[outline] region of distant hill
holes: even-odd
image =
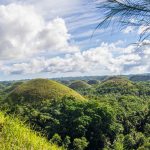
[[[142,81],[150,81],[150,74],[146,74],[148,75],[134,75],[130,77],[130,80],[135,82]]]
[[[88,81],[89,80],[100,80],[100,81],[105,79],[107,76],[82,76],[78,77],[67,77],[57,78],[53,78],[54,80],[59,81],[69,81],[82,80]]]
[[[16,88],[24,82],[18,81],[16,82],[15,82],[5,88],[4,92],[9,93],[15,89]]]
[[[116,77],[112,77],[108,78],[101,83],[97,88],[98,89],[96,89],[99,94],[103,94],[107,93],[105,94],[113,93],[128,94],[136,94],[138,93],[138,89],[136,85],[131,81],[124,77],[120,77],[114,76]]]
[[[84,81],[76,81],[72,82],[69,86],[71,88],[75,90],[77,90],[89,88],[91,87],[89,84]]]
[[[106,75],[102,76],[85,76],[69,77],[62,77],[54,78],[50,78],[48,79],[58,81],[66,85],[69,85],[67,84],[71,82],[69,81],[82,80],[88,81],[91,80],[95,80],[102,81],[106,79],[107,78],[111,77],[111,75]],[[121,77],[125,77],[133,81],[149,81],[150,79],[150,73],[146,73],[148,74],[137,74],[121,75],[115,75],[118,77],[123,76]],[[14,79],[13,81],[0,81],[0,83],[6,86],[9,86],[16,82]],[[22,80],[18,80],[17,83],[18,81],[21,82],[25,82],[31,79],[24,79]]]
[[[63,80],[61,81],[61,80],[57,82],[59,82],[63,84],[63,85],[67,85],[67,86],[72,82],[68,80]]]
[[[91,85],[99,84],[101,82],[98,80],[90,80],[87,82],[90,86]]]
[[[4,116],[4,115],[1,111],[0,114],[0,150],[37,150],[60,150],[62,149],[53,144],[51,144],[44,138],[40,135],[39,136],[36,132],[32,131],[25,125],[17,119],[12,118],[8,116]]]
[[[9,95],[8,98],[9,99],[18,103],[19,102],[36,102],[40,100],[44,100],[48,99],[53,100],[59,100],[63,97],[65,96],[70,97],[70,96],[73,97],[78,100],[85,100],[80,94],[71,89],[66,86],[54,81],[46,79],[33,79],[35,80],[31,80],[24,83],[15,88]]]
[[[95,80],[102,81],[112,76],[110,75],[106,75],[104,76],[88,76],[74,77],[66,77],[58,78],[54,78],[54,80],[59,81],[67,81],[82,80],[88,81],[91,80]],[[130,75],[116,75],[116,77],[121,77],[119,76],[124,77],[125,77],[131,80],[132,81],[150,81],[150,74],[137,74],[139,75],[134,74],[136,75],[132,74]]]

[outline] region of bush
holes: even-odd
[[[85,137],[81,137],[83,138],[75,138],[73,142],[73,144],[74,150],[84,150],[88,145],[88,143]]]

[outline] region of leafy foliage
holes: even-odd
[[[106,79],[100,83],[92,86],[89,88],[82,88],[77,90],[89,100],[76,100],[79,98],[65,96],[66,93],[57,100],[53,101],[49,98],[43,97],[40,101],[35,97],[29,101],[19,101],[20,97],[16,97],[13,101],[6,99],[1,102],[2,110],[7,105],[7,113],[16,115],[22,120],[24,120],[30,124],[32,129],[42,133],[44,135],[52,142],[66,149],[73,150],[95,150],[99,149],[132,150],[146,150],[150,149],[150,82],[135,82],[131,81],[126,78],[122,77],[112,77]],[[41,85],[36,84],[37,89],[41,90]],[[27,85],[31,88],[29,89],[32,90],[32,86]],[[63,89],[61,85],[59,89]],[[53,86],[50,87],[52,91]],[[45,82],[42,83],[45,85]],[[56,84],[59,86],[60,84]]]

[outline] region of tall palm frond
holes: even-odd
[[[142,32],[140,34],[139,41],[142,42],[146,40],[150,39],[150,0],[106,0],[102,2],[99,1],[98,6],[99,10],[100,8],[102,13],[103,12],[104,18],[99,24],[97,27],[98,28],[104,25],[105,25],[105,27],[110,25],[111,24],[118,23],[122,29],[128,26],[132,26],[140,28]]]

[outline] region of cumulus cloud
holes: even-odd
[[[54,73],[63,73],[76,72],[85,73],[85,72],[90,74],[95,73],[95,74],[102,73],[112,74],[129,73],[136,73],[149,72],[150,70],[150,54],[149,49],[147,46],[143,47],[142,51],[138,51],[135,46],[130,46],[126,48],[123,48],[119,46],[120,42],[113,44],[102,43],[99,47],[87,50],[88,51],[78,52],[74,54],[68,54],[64,57],[55,57],[48,59],[42,57],[38,58],[36,58],[28,62],[11,64],[12,65],[2,65],[0,70],[8,74],[17,74],[38,73],[45,72]]]
[[[148,46],[147,46],[150,41],[143,41],[147,43],[141,43],[143,47],[138,50],[138,48],[132,45],[124,48],[120,45],[125,45],[120,41],[112,44],[104,43],[97,47],[89,49],[85,51],[81,51],[76,45],[70,44],[71,36],[68,32],[64,19],[60,18],[55,18],[58,12],[61,14],[63,6],[65,8],[72,9],[72,7],[78,0],[68,1],[70,0],[57,0],[53,1],[49,0],[40,1],[30,0],[25,1],[21,0],[7,0],[7,5],[0,5],[0,35],[0,72],[7,74],[29,74],[48,73],[55,74],[64,73],[65,75],[71,73],[75,75],[77,72],[88,75],[95,74],[112,74],[131,73],[135,73],[150,72],[150,51]],[[133,32],[134,28],[128,27],[123,32],[127,34]],[[81,36],[81,31],[79,37],[85,37],[89,35],[89,32],[84,32]],[[47,17],[43,16],[42,10],[48,14],[52,14],[55,16],[48,15]],[[85,12],[85,16],[81,16],[80,20],[84,20],[83,18],[89,18]],[[80,24],[75,24],[75,30],[81,25],[82,21]],[[139,33],[144,29],[140,28]],[[71,19],[69,15],[70,21],[72,23],[72,17]],[[12,4],[8,4],[11,2],[16,2]],[[73,26],[74,22],[69,25]],[[76,14],[76,19],[79,19]],[[34,2],[34,8],[32,5]]]
[[[74,46],[70,45],[69,41],[70,37],[64,20],[60,18],[57,18],[50,21],[45,21],[43,17],[37,13],[35,9],[32,6],[15,4],[11,4],[7,5],[0,5],[0,35],[1,33],[0,40],[0,59],[21,58],[29,56],[32,56],[33,54],[45,52],[52,54],[56,53],[56,49],[57,50],[57,54],[62,53],[66,53],[64,52],[70,53],[78,51],[78,48]]]
[[[130,26],[127,27],[121,31],[125,34],[128,34],[134,32],[135,28],[136,27]]]
[[[46,17],[50,17],[63,16],[69,13],[70,13],[74,12],[74,8],[75,10],[77,6],[78,8],[81,3],[81,0],[40,0],[42,1],[38,0],[2,0],[1,3],[6,4],[14,3],[21,4],[34,5],[40,13]]]

